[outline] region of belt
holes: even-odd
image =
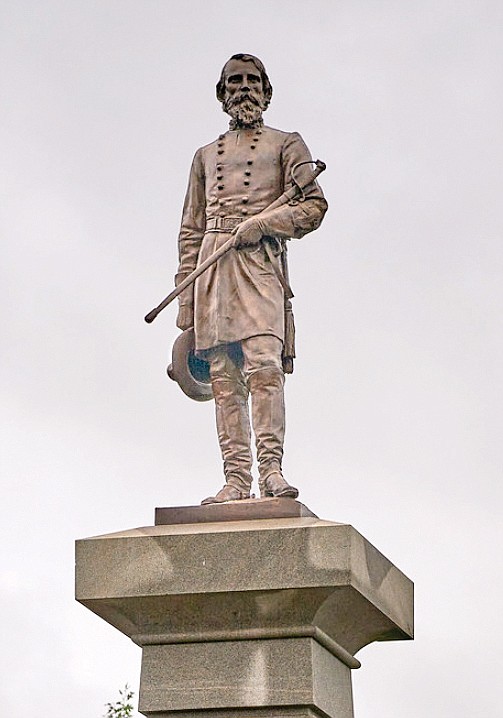
[[[284,291],[286,299],[291,299],[294,295],[292,290],[285,276],[275,260],[275,257],[282,253],[283,249],[283,243],[275,237],[263,236],[263,244],[266,254],[281,285]],[[226,232],[230,232],[243,221],[243,218],[229,217],[211,217],[206,220],[206,231]]]
[[[206,231],[212,231],[229,232],[231,231],[242,222],[244,218],[232,217],[211,217],[206,220]]]

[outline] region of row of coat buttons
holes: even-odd
[[[217,188],[220,192],[226,187],[222,184],[223,176],[223,166],[218,161],[216,167],[218,183]],[[225,135],[220,135],[217,144],[217,154],[221,156],[224,152],[224,143]],[[258,135],[252,138],[252,143],[249,149],[256,150],[256,143],[260,140],[259,135],[261,135],[262,131],[258,129],[255,134]],[[245,170],[245,178],[243,182],[244,186],[249,186],[250,182],[249,178],[251,175],[251,170]],[[244,196],[241,200],[242,204],[247,204],[249,200],[249,196]],[[244,216],[249,212],[246,208],[242,208],[241,212]],[[247,166],[252,166],[254,161],[250,158],[247,162]],[[220,206],[225,204],[225,200],[220,200],[219,202]],[[225,217],[225,212],[221,212],[220,215]]]

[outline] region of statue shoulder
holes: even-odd
[[[216,138],[210,142],[204,145],[197,150],[200,154],[205,154],[209,150],[214,149],[218,144],[220,142],[225,139],[228,133],[222,133]]]
[[[295,131],[286,131],[280,130],[266,126],[264,126],[263,131],[268,137],[269,141],[274,143],[281,147],[298,144],[305,144],[303,139],[299,133]]]
[[[281,130],[264,125],[263,130],[264,132],[269,133],[273,136],[277,137],[279,141],[280,140],[285,140],[289,138],[296,137],[300,137],[300,133],[293,131],[287,131]]]
[[[217,148],[218,143],[222,137],[221,135],[211,142],[204,145],[198,148],[193,156],[192,165],[193,170],[197,172],[203,172],[207,160],[209,155]]]

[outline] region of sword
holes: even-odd
[[[227,241],[221,247],[203,262],[190,274],[156,307],[149,312],[144,318],[147,323],[152,323],[159,313],[164,309],[202,274],[211,266],[234,247],[235,239],[233,236]],[[320,160],[314,161],[315,167],[307,177],[303,180],[302,184],[298,183],[294,180],[295,184],[269,205],[263,212],[265,213],[293,200],[298,196],[303,194],[303,190],[309,186],[326,168],[326,164]],[[311,161],[296,164],[292,170],[292,177],[297,168],[301,165],[306,164],[311,164]]]

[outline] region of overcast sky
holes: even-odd
[[[502,327],[503,5],[498,0],[256,0],[252,3],[149,0],[0,0],[2,315],[2,466],[0,603],[3,620],[0,662],[0,706],[8,717],[97,718],[127,680],[137,691],[141,649],[73,600],[73,540],[153,523],[155,506],[195,505],[223,483],[211,405],[190,401],[164,373],[177,331],[173,306],[148,327],[142,317],[172,289],[180,215],[192,154],[228,127],[213,90],[223,63],[234,52],[251,52],[263,59],[275,89],[266,124],[302,134],[313,154],[328,163],[321,181],[331,208],[320,230],[290,247],[298,338],[297,371],[287,382],[286,478],[301,489],[300,499],[322,518],[352,524],[416,583],[416,642],[377,643],[360,651],[361,669],[353,674],[357,718],[489,718],[501,710],[501,632]]]

